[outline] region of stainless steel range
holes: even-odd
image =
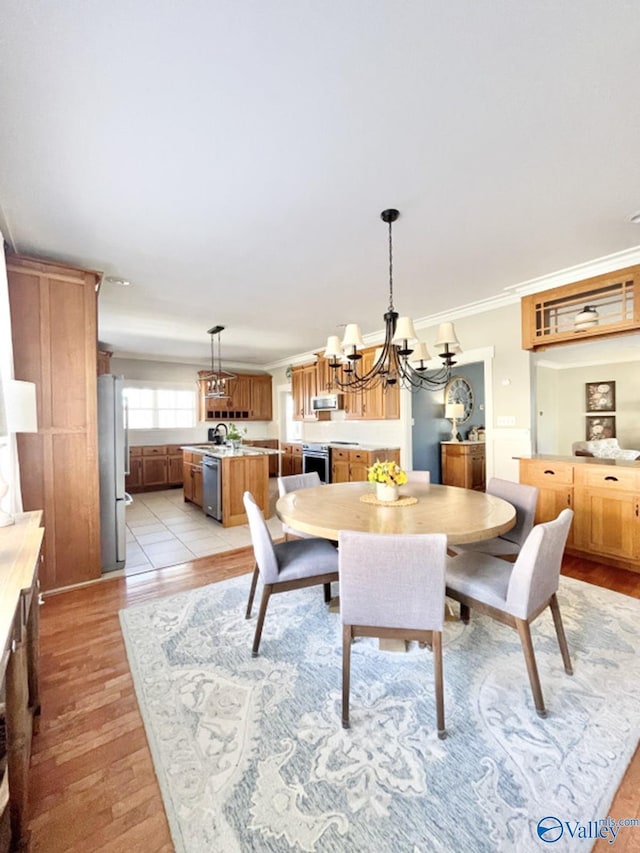
[[[330,463],[330,450],[328,444],[312,443],[302,443],[302,465],[303,473],[317,472],[323,485],[329,483],[331,478],[330,474],[331,470]]]

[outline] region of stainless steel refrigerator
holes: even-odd
[[[103,573],[124,567],[126,546],[125,506],[132,501],[125,491],[125,474],[128,469],[128,444],[125,419],[125,408],[123,392],[123,377],[108,374],[98,375],[98,438],[99,460],[101,540],[101,563]]]

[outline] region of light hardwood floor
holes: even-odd
[[[40,733],[34,738],[30,784],[30,814],[31,850],[49,853],[91,853],[95,851],[154,853],[173,850],[165,815],[131,679],[119,625],[118,611],[133,604],[250,572],[253,565],[253,554],[247,547],[131,578],[117,578],[47,597],[41,611],[41,683],[42,715]],[[640,598],[640,575],[566,558],[564,573]],[[609,813],[615,817],[640,817],[640,756],[637,751]],[[640,827],[621,831],[616,842],[616,853],[629,853],[640,848]],[[599,853],[611,846],[600,841],[594,849]],[[585,815],[585,820],[602,816]]]

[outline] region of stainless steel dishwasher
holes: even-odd
[[[216,457],[205,455],[203,459],[203,509],[207,515],[222,522],[221,472],[222,474],[221,460]]]

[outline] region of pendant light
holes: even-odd
[[[207,382],[204,397],[208,399],[225,399],[231,396],[237,375],[222,369],[220,333],[224,330],[225,326],[217,325],[207,331],[210,336],[211,348],[211,369],[209,373],[201,377]],[[217,343],[217,359],[215,354],[216,347]]]

